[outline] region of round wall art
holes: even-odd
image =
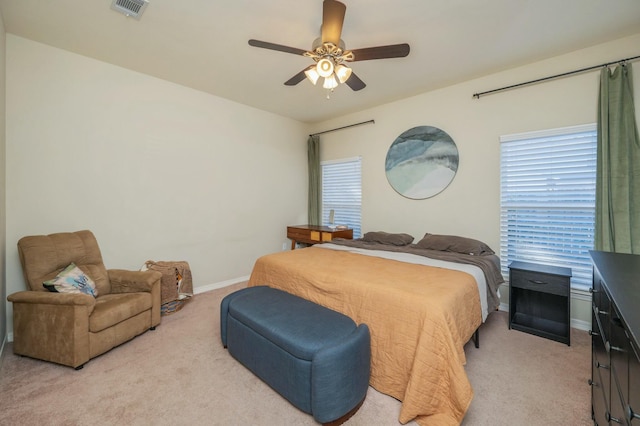
[[[418,126],[403,132],[391,145],[386,156],[385,169],[388,182],[399,194],[411,199],[423,199],[432,197],[445,189],[453,179],[458,169],[459,157],[456,145],[451,137],[441,129],[430,126]]]

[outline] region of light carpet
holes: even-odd
[[[312,417],[294,407],[231,357],[220,341],[219,306],[223,296],[247,285],[242,283],[197,295],[179,312],[164,317],[160,326],[90,361],[80,370],[13,355],[11,343],[6,346],[0,373],[0,425],[316,425]],[[592,425],[590,417],[590,338],[586,332],[572,329],[572,346],[509,329],[505,312],[493,312],[480,330],[480,349],[469,343],[464,347],[467,357],[466,370],[474,390],[474,398],[463,422],[463,426],[538,425]],[[346,426],[398,425],[399,401],[369,388],[365,402],[357,413],[346,422]]]

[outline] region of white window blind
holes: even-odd
[[[361,183],[361,157],[347,159],[321,162],[322,176],[322,224],[328,227],[330,212],[334,210],[334,225],[346,225],[353,229],[354,238],[359,238],[361,234],[361,202],[362,198]]]
[[[592,286],[592,265],[588,251],[594,248],[596,161],[597,151],[596,124],[552,130],[505,136],[501,137],[501,214],[500,225],[501,229],[500,250],[503,276],[507,277],[509,263],[515,260],[526,261],[572,268],[572,288],[585,290]]]

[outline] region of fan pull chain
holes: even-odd
[[[330,100],[330,97],[331,93],[335,90],[333,89],[328,89],[327,92],[326,99],[329,100]]]

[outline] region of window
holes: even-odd
[[[505,136],[501,137],[501,186],[500,251],[503,275],[507,276],[509,263],[514,260],[527,261],[572,268],[572,288],[585,290],[591,287],[592,275],[592,263],[588,252],[594,245],[596,162],[597,149],[596,124],[552,130]]]
[[[353,229],[354,238],[359,238],[361,234],[361,157],[347,159],[321,162],[322,176],[322,225],[329,225],[330,212],[334,210],[334,225],[347,225]]]

